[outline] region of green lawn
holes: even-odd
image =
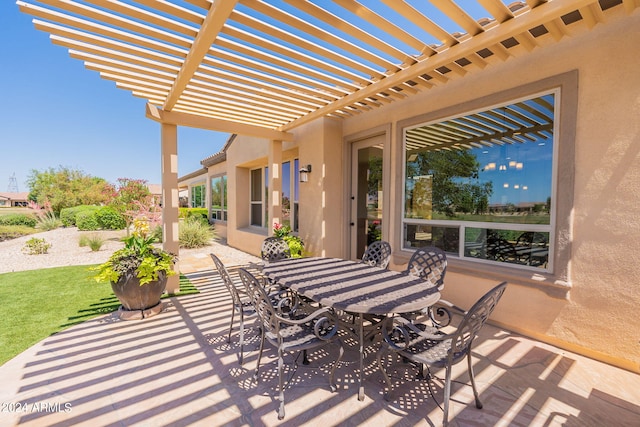
[[[97,283],[91,277],[95,272],[89,271],[89,266],[71,266],[20,272],[0,274],[0,291],[3,296],[0,312],[3,328],[0,338],[0,366],[4,363],[36,343],[49,336],[91,318],[117,310],[120,304],[112,292],[109,284]],[[199,291],[182,275],[180,281],[181,292],[175,296],[195,293]]]

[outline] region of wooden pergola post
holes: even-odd
[[[163,250],[179,255],[179,236],[178,231],[179,211],[177,145],[177,126],[172,124],[162,123],[161,128],[162,197],[163,244]],[[178,274],[168,278],[166,289],[168,293],[175,293],[180,290]],[[174,269],[179,272],[179,265],[177,261]]]
[[[277,223],[281,224],[282,220],[282,208],[281,204],[282,196],[282,148],[282,141],[278,140],[271,140],[269,147],[268,161],[269,173],[269,184],[268,217],[270,222],[267,226],[269,236],[273,235],[273,224]]]

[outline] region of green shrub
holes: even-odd
[[[60,219],[65,227],[70,227],[75,226],[75,216],[78,211],[79,206],[75,207],[67,208],[63,208],[60,212]]]
[[[96,218],[98,222],[100,228],[106,230],[120,230],[126,228],[126,223],[125,219],[122,214],[112,207],[108,206],[105,206],[96,211]]]
[[[215,233],[212,227],[204,220],[198,217],[188,217],[179,223],[179,239],[180,247],[187,248],[194,248],[203,247],[209,245],[215,236]]]
[[[12,214],[0,215],[0,225],[26,226],[34,228],[37,223],[37,219],[32,215],[18,213]]]
[[[289,235],[282,238],[287,242],[289,247],[292,258],[301,258],[304,254],[304,244],[301,238],[297,236],[293,235]]]
[[[80,205],[74,207],[62,209],[60,213],[60,219],[65,227],[71,227],[77,225],[77,221],[76,217],[78,213],[88,211],[94,212],[100,209],[100,206],[86,205]]]
[[[13,239],[27,235],[31,234],[36,233],[35,229],[31,227],[20,225],[0,225],[0,242]]]
[[[75,223],[79,230],[88,231],[94,231],[99,229],[99,225],[98,221],[96,217],[96,212],[89,210],[84,210],[77,213],[75,219]]]
[[[283,225],[278,223],[274,223],[273,230],[275,236],[281,238],[288,244],[292,258],[299,258],[304,256],[304,243],[301,238],[292,234],[291,235],[292,231],[289,225]]]
[[[47,242],[42,238],[35,238],[35,237],[26,241],[24,246],[22,250],[26,253],[32,255],[40,254],[44,254],[48,253],[48,250],[51,246],[51,244]]]
[[[184,219],[195,216],[203,218],[207,220],[208,222],[208,209],[206,208],[179,208],[179,218]]]

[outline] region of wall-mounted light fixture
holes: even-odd
[[[312,171],[312,167],[309,163],[308,165],[304,166],[299,169],[299,181],[302,182],[308,182],[309,177],[309,173]]]

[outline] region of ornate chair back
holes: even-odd
[[[218,272],[222,279],[224,284],[228,291],[231,295],[234,306],[242,306],[242,302],[239,293],[239,291],[235,284],[231,278],[226,268],[219,258],[215,254],[210,254]]]
[[[264,343],[268,342],[278,349],[278,389],[280,405],[278,411],[278,418],[282,420],[285,416],[284,377],[283,368],[284,364],[283,353],[288,352],[304,352],[303,364],[307,360],[306,351],[337,340],[341,352],[331,368],[329,381],[331,390],[335,392],[336,388],[333,380],[335,370],[343,354],[344,350],[338,335],[338,321],[329,307],[321,308],[299,319],[287,318],[279,316],[277,308],[258,279],[245,269],[239,269],[239,274],[261,323],[262,338],[254,377],[257,381]]]
[[[287,243],[284,239],[277,237],[268,237],[263,241],[261,249],[261,256],[262,260],[269,262],[274,261],[290,258],[291,256],[289,247]]]
[[[275,307],[264,286],[257,278],[247,271],[243,269],[239,269],[239,275],[250,299],[253,307],[257,314],[261,324],[266,330],[266,332],[278,335],[279,323],[277,319],[277,312]]]
[[[451,346],[449,357],[454,364],[468,354],[470,354],[473,342],[495,308],[502,296],[507,286],[507,282],[502,282],[489,291],[483,296],[468,310],[452,337]]]
[[[387,268],[389,264],[391,257],[391,247],[389,243],[385,241],[375,241],[368,246],[364,254],[363,253],[362,261],[367,264],[372,266],[376,266],[382,268]]]
[[[424,247],[416,250],[411,257],[405,272],[412,275],[431,281],[438,286],[441,291],[444,286],[444,278],[446,273],[447,259],[445,252],[438,248],[434,247]]]
[[[218,272],[222,279],[224,284],[232,298],[233,308],[231,316],[229,331],[227,341],[230,343],[233,326],[235,313],[238,312],[240,323],[240,328],[239,345],[240,349],[239,354],[239,364],[243,364],[244,330],[244,317],[252,315],[251,305],[249,300],[241,289],[239,289],[231,278],[226,268],[219,258],[215,254],[210,254]]]

